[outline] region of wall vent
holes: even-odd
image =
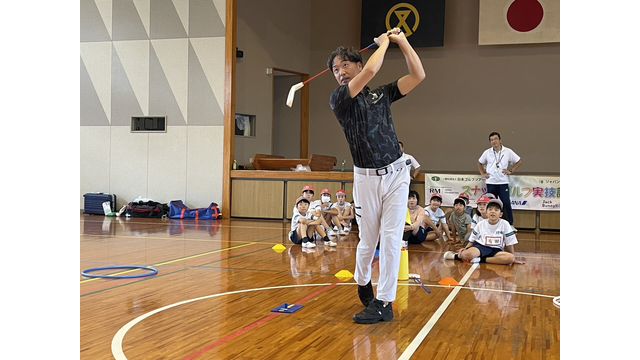
[[[131,132],[166,132],[166,116],[143,116],[139,117],[131,117]]]

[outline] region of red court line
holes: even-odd
[[[234,333],[223,338],[192,354],[184,358],[183,360],[190,360],[230,340],[246,332],[271,319],[280,314],[281,313],[272,313],[272,314],[249,325],[244,328],[239,330]],[[297,304],[305,301],[327,290],[332,287],[337,285],[338,281],[331,284],[293,303],[293,304]]]

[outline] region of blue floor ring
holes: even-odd
[[[150,267],[140,266],[107,266],[105,267],[98,267],[86,269],[82,271],[82,275],[86,277],[97,278],[115,278],[120,279],[133,278],[137,278],[151,276],[157,274],[158,270],[154,268]],[[151,272],[143,274],[135,275],[105,275],[89,274],[88,272],[100,270],[108,270],[111,269],[143,269]]]

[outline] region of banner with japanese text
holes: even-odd
[[[513,210],[537,210],[560,211],[560,176],[547,176],[509,175],[510,199]],[[469,195],[471,206],[476,207],[476,200],[488,190],[484,178],[480,175],[432,174],[425,174],[425,203],[428,204],[431,193],[438,192],[443,198],[442,206],[452,207],[455,199],[462,193]]]

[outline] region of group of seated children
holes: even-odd
[[[485,212],[486,218],[476,222],[474,229],[471,232],[468,243],[456,252],[452,251],[445,252],[444,257],[447,260],[459,260],[468,261],[472,263],[484,262],[492,264],[502,264],[506,265],[515,263],[524,264],[520,261],[516,261],[514,253],[514,245],[518,243],[515,233],[508,222],[501,218],[503,211],[503,204],[501,200],[495,198],[491,199],[484,197],[481,202],[486,204]]]
[[[346,195],[345,191],[340,189],[336,193],[336,203],[331,203],[331,192],[327,189],[321,190],[321,199],[312,201],[314,190],[311,185],[305,185],[302,190],[302,194],[296,201],[293,211],[293,216],[291,222],[291,230],[289,233],[289,239],[295,244],[300,244],[305,248],[312,248],[316,247],[315,240],[320,239],[324,240],[324,246],[337,246],[337,243],[328,238],[338,235],[347,235],[351,229],[351,221],[354,217],[354,213],[350,203],[346,202]]]
[[[501,218],[503,209],[503,203],[493,195],[489,193],[482,195],[477,201],[476,213],[470,216],[469,196],[463,193],[455,199],[453,208],[445,213],[440,207],[442,203],[442,196],[436,192],[432,193],[428,204],[423,211],[419,205],[419,195],[416,191],[410,190],[408,200],[408,218],[404,229],[403,246],[441,239],[451,243],[462,243],[462,247],[458,252],[448,251],[444,255],[447,260],[464,260],[472,262],[484,262],[496,264],[524,263],[515,260],[513,245],[518,243],[515,233],[507,221]]]

